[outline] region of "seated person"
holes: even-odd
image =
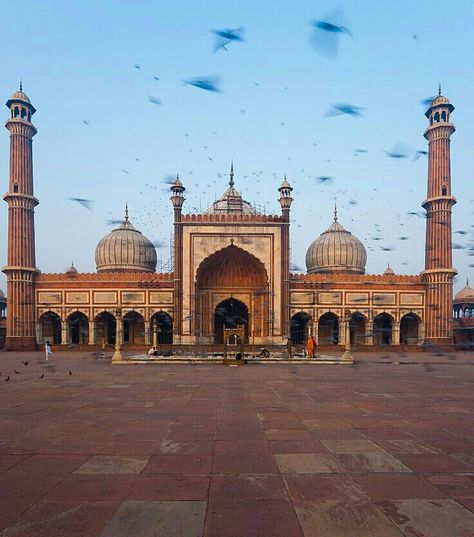
[[[157,356],[157,351],[155,347],[156,346],[152,346],[148,351],[148,357],[155,356]]]

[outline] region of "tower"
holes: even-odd
[[[170,199],[174,209],[174,316],[175,320],[174,325],[174,335],[179,337],[182,331],[183,315],[182,311],[183,307],[182,303],[183,287],[183,265],[182,256],[183,242],[182,217],[182,208],[185,200],[184,193],[185,189],[178,176],[175,181],[171,186],[172,195]]]
[[[450,138],[456,129],[450,121],[450,115],[454,108],[447,98],[441,95],[441,87],[439,94],[432,102],[425,114],[429,121],[429,125],[423,135],[429,142],[427,198],[422,205],[426,212],[425,270],[422,274],[427,285],[427,300],[426,341],[442,345],[451,345],[453,341],[452,320],[452,297],[453,279],[456,273],[452,266],[452,239],[451,216],[452,208],[456,201],[451,192],[450,149]]]
[[[33,193],[33,173],[32,140],[37,131],[31,121],[31,117],[36,111],[20,85],[20,90],[14,93],[6,104],[10,111],[10,116],[5,126],[10,132],[10,161],[9,188],[3,199],[8,203],[8,255],[7,266],[2,269],[7,277],[7,300],[8,314],[7,319],[6,350],[32,350],[36,349],[35,324],[35,304],[34,281],[37,273],[35,255],[34,207],[39,203]]]
[[[279,202],[281,206],[283,224],[281,234],[281,271],[282,275],[281,284],[281,317],[282,327],[281,332],[283,336],[289,337],[289,288],[290,266],[290,239],[289,232],[290,210],[293,199],[291,196],[292,188],[285,175],[285,177],[279,189],[280,195]]]

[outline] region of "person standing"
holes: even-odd
[[[307,356],[309,358],[313,358],[314,356],[314,350],[315,342],[313,337],[309,335],[306,346]]]
[[[311,337],[313,344],[313,358],[317,356],[317,344],[315,339],[314,336],[311,336]]]
[[[51,347],[49,342],[48,340],[45,344],[45,349],[46,361],[50,360],[49,359],[49,356],[53,354],[52,353]]]

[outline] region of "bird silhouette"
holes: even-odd
[[[229,50],[225,47],[232,42],[244,42],[243,34],[245,29],[241,27],[234,29],[226,29],[212,30],[210,31],[216,35],[216,41],[214,47],[213,52],[216,52],[221,49]]]
[[[365,109],[364,108],[356,106],[346,103],[333,103],[330,110],[325,114],[325,117],[332,117],[340,115],[349,115],[355,117],[362,117],[361,111]]]
[[[88,210],[88,211],[92,212],[92,205],[94,202],[94,201],[89,199],[81,198],[69,197],[71,198],[66,198],[72,201],[74,201],[78,203]]]
[[[344,35],[351,37],[354,37],[345,24],[343,24],[344,15],[341,10],[337,10],[328,15],[323,18],[310,21],[312,27],[311,44],[320,53],[332,59],[336,58],[338,52],[339,38]]]
[[[215,76],[211,76],[209,77],[195,78],[184,81],[184,84],[193,86],[202,89],[206,91],[218,93],[222,93],[222,91],[219,87],[219,81],[220,83],[219,77]]]

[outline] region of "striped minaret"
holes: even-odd
[[[2,269],[7,277],[7,328],[5,350],[32,350],[36,349],[35,324],[35,303],[34,283],[37,272],[35,254],[34,208],[39,202],[34,196],[33,181],[32,139],[37,131],[30,119],[36,111],[20,84],[20,91],[15,92],[5,105],[10,109],[10,117],[6,123],[6,127],[10,132],[10,165],[9,188],[3,199],[8,203],[8,265]]]
[[[432,102],[425,114],[430,123],[424,134],[429,144],[428,179],[427,198],[422,205],[426,212],[425,270],[422,274],[427,285],[427,296],[426,341],[445,346],[451,345],[453,341],[452,319],[453,315],[452,303],[453,279],[456,273],[452,265],[452,237],[451,216],[452,208],[456,201],[451,192],[450,147],[450,138],[456,129],[450,121],[450,115],[454,108],[447,98],[441,95],[441,87],[439,94]]]

